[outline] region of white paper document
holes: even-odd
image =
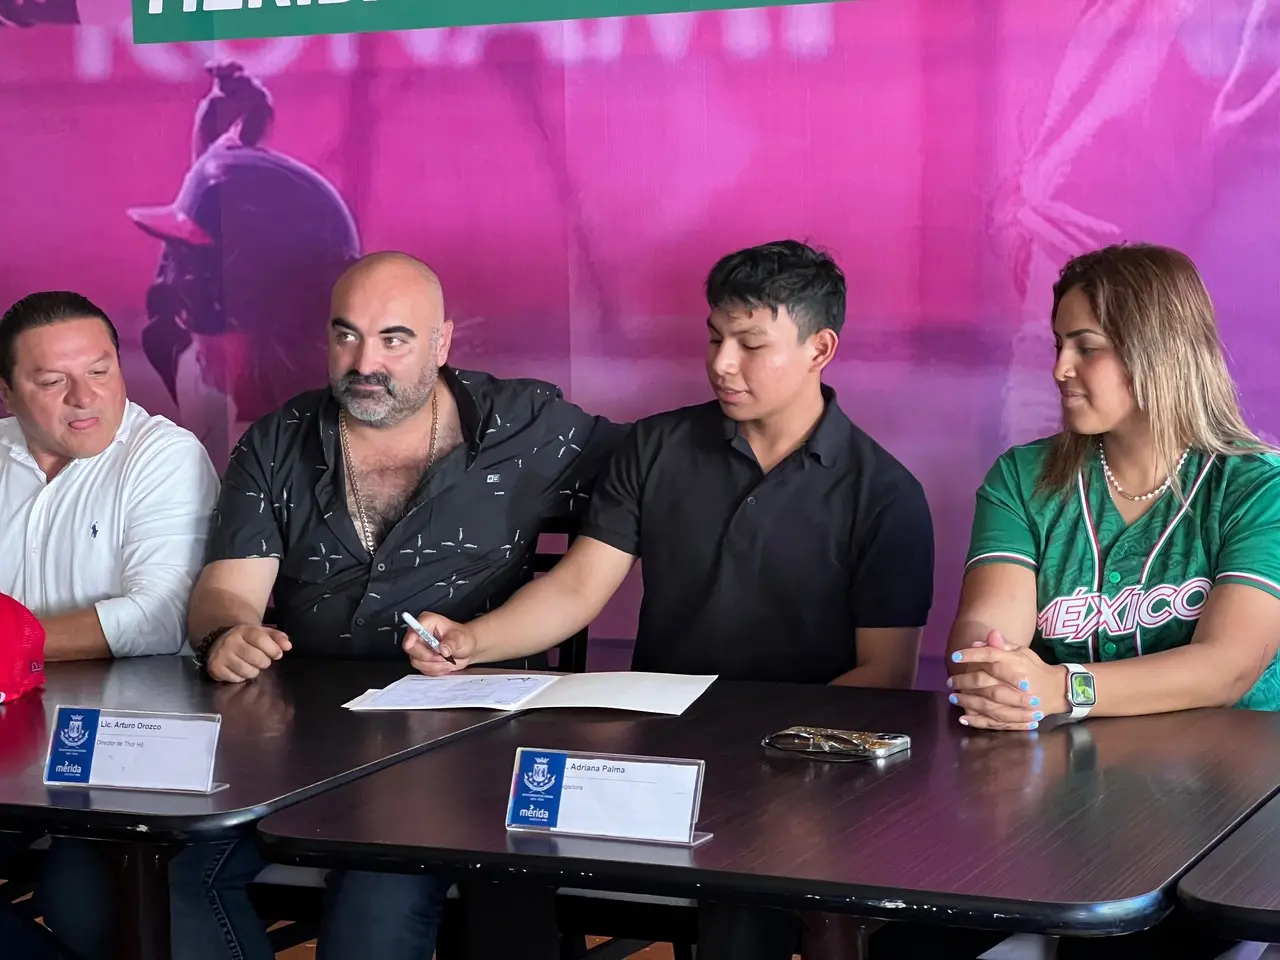
[[[616,709],[672,715],[682,714],[716,680],[715,676],[692,676],[669,674],[618,672],[561,675],[533,674],[460,674],[433,678],[415,674],[404,677],[381,690],[370,690],[344,705],[351,710],[368,711],[474,708],[504,710],[522,710],[559,707]]]
[[[383,689],[370,691],[347,704],[351,710],[389,710],[479,708],[505,710],[518,709],[520,704],[556,679],[553,675],[519,674],[494,675],[455,675],[433,678],[420,675],[405,676]]]

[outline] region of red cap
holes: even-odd
[[[0,703],[11,701],[44,684],[44,653],[45,631],[33,613],[13,598],[0,594]]]

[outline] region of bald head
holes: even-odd
[[[333,317],[342,315],[346,305],[353,296],[363,300],[372,297],[393,298],[419,302],[423,306],[437,306],[440,317],[444,314],[443,288],[437,275],[427,264],[405,253],[393,251],[370,253],[354,262],[339,278],[335,284],[332,297]]]
[[[427,402],[441,366],[446,363],[453,325],[446,319],[442,286],[436,274],[425,263],[401,252],[379,252],[363,257],[347,269],[334,286],[331,303],[330,338],[330,380],[335,396],[351,416],[370,425],[395,425],[413,414]]]

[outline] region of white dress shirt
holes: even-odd
[[[94,607],[113,657],[177,653],[183,645],[189,594],[202,565],[208,520],[218,492],[218,479],[206,451],[192,433],[129,401],[115,439],[102,454],[72,461],[49,482],[31,455],[16,418],[0,419],[0,592],[13,596],[43,618]]]

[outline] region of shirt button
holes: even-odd
[[[381,572],[385,571],[386,567],[385,563],[379,563],[377,566],[377,571]]]
[[[756,502],[755,496],[749,496],[747,499],[747,503],[750,505],[754,505]]]
[[[1117,650],[1117,646],[1114,642],[1108,641],[1103,644],[1102,650],[1104,654],[1108,656],[1113,656]]]
[[[1118,584],[1122,578],[1120,573],[1114,571],[1109,574],[1108,579],[1112,584]]]
[[[366,622],[364,618],[357,618],[356,622],[358,626],[364,626]]]

